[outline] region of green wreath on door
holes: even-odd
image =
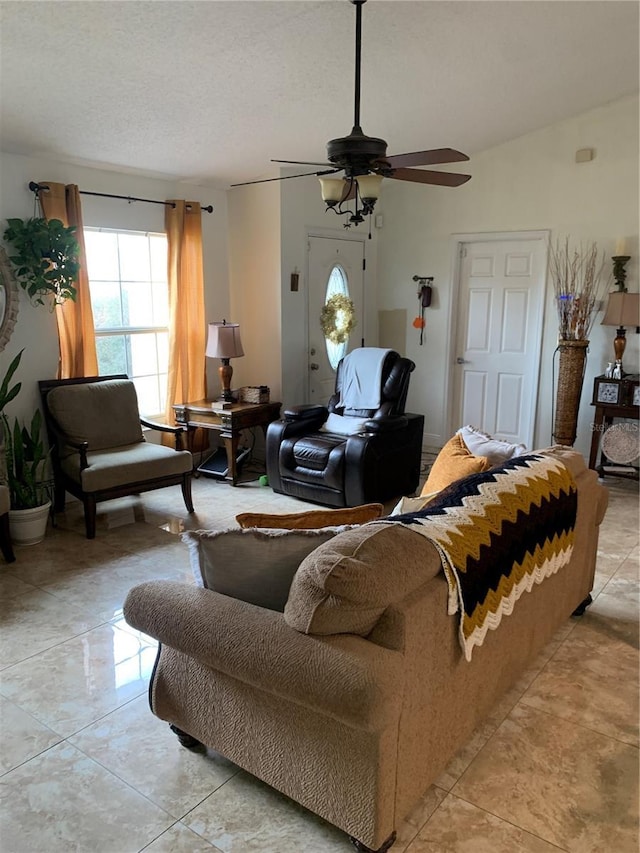
[[[321,312],[320,323],[325,338],[336,345],[347,341],[351,332],[357,324],[355,317],[355,310],[353,301],[343,294],[334,294],[326,302]]]

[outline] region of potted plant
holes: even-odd
[[[9,519],[12,541],[21,544],[34,544],[44,538],[50,505],[49,484],[45,477],[47,455],[42,439],[42,415],[37,409],[28,428],[21,426],[16,418],[12,429],[4,410],[7,404],[16,397],[22,387],[20,382],[12,383],[13,377],[20,363],[23,349],[12,360],[0,385],[0,481],[5,481],[9,488],[11,505]]]
[[[9,521],[12,540],[19,544],[35,544],[44,538],[51,503],[49,483],[44,475],[48,456],[42,437],[42,414],[37,408],[28,428],[15,419],[12,428],[6,415],[2,413],[2,424],[4,433],[7,474],[11,505]]]
[[[79,256],[79,246],[75,236],[76,226],[65,227],[59,219],[32,218],[27,220],[10,218],[3,237],[15,249],[15,254],[10,254],[9,259],[15,268],[16,279],[35,305],[45,304],[45,298],[51,298],[54,306],[62,303],[67,299],[76,300],[75,284],[80,269]]]

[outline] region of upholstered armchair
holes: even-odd
[[[87,539],[95,538],[97,502],[173,485],[180,484],[187,512],[194,512],[191,494],[192,457],[190,452],[180,449],[184,427],[173,427],[140,418],[135,385],[124,375],[39,381],[52,455],[55,486],[54,512],[64,510],[66,490],[83,502]],[[176,449],[145,441],[142,426],[173,434]]]
[[[266,459],[269,482],[274,491],[316,503],[337,507],[353,506],[373,502],[383,502],[396,496],[412,494],[418,486],[424,423],[424,415],[404,413],[410,375],[416,365],[394,351],[375,348],[360,348],[347,355],[338,365],[334,393],[327,405],[310,405],[294,406],[285,410],[283,419],[269,424],[266,441]]]

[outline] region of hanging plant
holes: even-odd
[[[80,269],[79,256],[79,246],[75,236],[76,226],[67,227],[58,219],[33,218],[26,220],[10,218],[3,237],[15,249],[15,254],[9,255],[9,259],[15,268],[15,272],[18,283],[25,291],[34,305],[45,305],[45,298],[51,298],[54,306],[62,303],[67,299],[76,300],[76,283]]]
[[[325,338],[336,345],[347,341],[351,332],[356,325],[354,304],[352,300],[343,294],[335,294],[326,301],[321,313],[320,324]]]

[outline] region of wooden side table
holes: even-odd
[[[622,471],[617,473],[614,465],[607,465],[607,471],[604,470],[604,458],[602,452],[598,463],[598,456],[602,437],[607,428],[613,423],[614,419],[640,420],[640,407],[637,403],[638,399],[638,376],[634,375],[621,380],[615,380],[601,376],[594,379],[594,393],[591,405],[595,406],[595,415],[592,427],[592,436],[589,461],[589,468],[596,470],[601,477],[607,475],[621,476],[629,478],[638,479],[638,475]]]
[[[266,438],[266,432],[268,424],[279,417],[281,402],[274,402],[257,404],[245,403],[233,403],[230,408],[222,410],[212,409],[211,401],[201,400],[173,405],[177,423],[186,425],[188,434],[188,447],[192,448],[193,433],[197,427],[217,431],[224,441],[227,457],[227,473],[225,479],[235,486],[237,482],[237,467],[236,463],[238,446],[241,430],[261,426]]]

